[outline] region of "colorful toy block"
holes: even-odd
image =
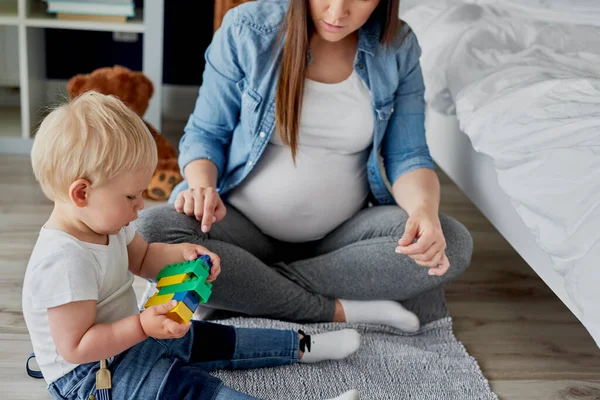
[[[168,317],[178,323],[183,324],[188,323],[191,319],[193,315],[193,311],[188,308],[183,302],[179,302],[174,308],[167,313],[167,317]]]
[[[175,300],[179,302],[183,302],[191,310],[195,310],[198,306],[200,302],[198,297],[196,293],[191,291],[181,292],[163,295],[158,295],[158,293],[149,298],[145,305],[146,308],[156,305],[166,303],[172,300]]]
[[[180,275],[168,276],[164,277],[159,280],[156,285],[157,289],[162,287],[185,282],[190,276],[189,274],[178,274]]]
[[[212,285],[196,277],[191,277],[193,278],[188,278],[185,282],[178,284],[161,287],[157,295],[163,295],[180,292],[194,291],[197,294],[201,301],[201,303],[206,303],[211,294]]]
[[[173,300],[184,303],[189,309],[195,311],[199,304],[200,304],[200,300],[196,294],[197,293],[190,291],[185,292],[180,292],[173,294]]]
[[[198,259],[165,266],[156,277],[156,279],[159,283],[163,277],[172,277],[177,275],[184,274],[197,277],[201,279],[206,279],[210,273],[211,265],[210,260],[207,256],[203,256]]]
[[[156,293],[148,299],[144,306],[146,308],[157,305],[166,303],[170,301],[171,301],[174,296],[174,294],[162,295],[164,296],[158,296],[158,293]]]
[[[145,305],[145,308],[175,300],[178,302],[176,307],[169,311],[167,315],[169,318],[179,323],[186,323],[190,321],[193,314],[200,303],[206,303],[212,292],[212,284],[206,282],[212,265],[208,256],[203,256],[195,260],[165,266],[157,276],[157,287],[159,291],[149,298]]]

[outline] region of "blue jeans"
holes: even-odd
[[[149,338],[108,361],[112,377],[111,395],[113,399],[150,399],[225,400],[252,399],[254,398],[224,387],[222,382],[207,372],[217,369],[246,369],[290,365],[298,362],[299,337],[295,331],[285,330],[239,328],[206,322],[193,321],[190,330],[182,339],[160,340]],[[57,399],[88,400],[91,394],[95,394],[95,375],[99,367],[98,362],[79,365],[76,369],[49,385],[49,391]]]

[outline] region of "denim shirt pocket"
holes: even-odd
[[[376,103],[374,107],[375,115],[374,147],[375,151],[379,152],[381,144],[385,134],[389,121],[393,115],[394,109],[394,97]]]
[[[259,93],[258,93],[250,87],[246,85],[246,81],[244,79],[238,83],[238,89],[240,89],[242,97],[240,116],[240,120],[246,130],[247,128],[251,135],[254,135],[258,119],[259,108],[262,98]]]
[[[376,117],[380,121],[388,121],[393,114],[394,110],[394,97],[381,102],[375,106]]]

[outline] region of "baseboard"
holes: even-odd
[[[168,85],[163,85],[162,112],[163,119],[182,121],[187,120],[194,108],[199,88],[198,86]],[[66,90],[67,80],[48,80],[46,88],[46,98],[50,105],[58,104],[68,100],[68,95]]]

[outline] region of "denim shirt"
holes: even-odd
[[[232,9],[225,16],[205,54],[205,69],[195,108],[188,121],[179,148],[179,163],[182,173],[187,164],[197,159],[208,159],[216,165],[218,170],[217,189],[222,196],[240,184],[258,163],[275,129],[275,96],[279,73],[277,62],[282,47],[276,42],[288,5],[288,0],[264,0],[242,4]],[[377,204],[395,204],[385,180],[393,183],[403,174],[421,168],[435,169],[426,142],[424,123],[424,86],[419,60],[421,50],[414,34],[405,26],[400,29],[389,50],[379,42],[380,26],[372,19],[359,29],[358,49],[353,68],[371,91],[375,121],[373,139],[366,168],[370,189]],[[188,187],[185,180],[176,187],[169,201],[173,202],[180,191]],[[383,161],[384,172],[380,167],[380,156]]]

